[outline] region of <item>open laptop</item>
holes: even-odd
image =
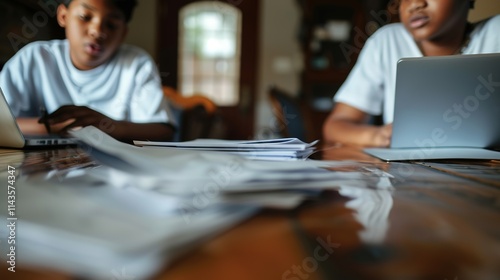
[[[0,138],[0,147],[15,148],[23,149],[24,148],[38,147],[57,146],[76,145],[76,139],[63,137],[58,135],[43,135],[31,136],[23,135],[17,124],[16,120],[6,100],[1,87],[0,89],[0,130],[3,134]]]
[[[424,159],[495,159],[500,160],[500,152],[496,151],[500,146],[500,53],[490,54],[413,58],[406,58],[399,60],[397,68],[395,106],[394,113],[393,131],[390,149],[378,148],[364,149],[366,153],[387,161],[396,161]]]

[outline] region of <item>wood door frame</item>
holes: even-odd
[[[255,112],[257,96],[257,82],[259,34],[259,16],[260,0],[219,0],[219,2],[223,2],[231,5],[243,12],[242,25],[241,51],[240,64],[240,103],[236,106],[220,106],[219,110],[223,116],[226,129],[225,138],[230,139],[250,139],[254,137],[254,132]],[[199,2],[199,0],[157,0],[158,13],[157,32],[157,57],[159,64],[159,69],[162,79],[163,84],[177,89],[178,74],[179,34],[178,29],[179,15],[178,11],[187,4],[194,2]]]

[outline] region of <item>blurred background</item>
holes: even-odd
[[[296,136],[282,128],[296,120],[306,128],[300,136],[305,140],[320,139],[322,122],[331,108],[333,96],[351,69],[364,42],[376,29],[385,24],[398,21],[396,1],[380,0],[232,0],[206,1],[180,0],[140,0],[134,14],[126,42],[144,48],[156,61],[160,71],[163,84],[186,96],[201,94],[209,98],[217,105],[224,126],[218,137],[230,139],[258,139],[282,136]],[[29,41],[64,37],[55,21],[56,0],[0,0],[0,66],[21,47]],[[470,21],[475,22],[500,13],[500,0],[478,0],[470,15]],[[277,89],[291,100],[280,108],[273,107],[270,97],[271,89]]]

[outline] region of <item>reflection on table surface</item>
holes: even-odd
[[[74,169],[89,167],[97,165],[88,155],[78,148],[72,147],[66,147],[61,149],[35,150],[28,150],[24,151],[20,150],[14,150],[0,149],[0,162],[2,166],[9,165],[13,166],[19,169],[21,176],[28,176],[41,173],[48,174],[52,173],[63,172]]]
[[[378,175],[378,180],[369,181],[367,186],[352,185],[347,182],[326,191],[319,197],[315,197],[293,210],[283,211],[267,209],[237,226],[195,248],[164,268],[154,279],[497,279],[500,274],[500,191],[500,163],[495,161],[447,161],[404,163],[386,163],[366,155],[357,147],[334,146],[323,149],[315,156],[324,160],[345,161],[343,165],[330,168],[336,172],[365,172]],[[74,170],[99,166],[80,149],[28,151],[0,150],[0,169],[11,164],[17,166],[23,176],[41,178]],[[0,273],[1,279],[71,279],[71,276],[34,267],[24,267],[20,264],[16,273],[9,273],[4,265]],[[126,275],[126,271],[117,271],[117,277],[132,277],[114,279],[134,279],[132,275]]]

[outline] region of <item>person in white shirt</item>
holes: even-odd
[[[170,116],[169,108],[162,91],[161,82],[156,66],[151,58],[146,52],[139,48],[123,44],[127,31],[127,25],[137,0],[66,0],[64,4],[60,4],[57,11],[58,24],[65,29],[67,39],[36,42],[27,45],[8,61],[0,73],[0,85],[23,133],[35,134],[46,133],[45,122],[52,130],[66,135],[68,129],[93,125],[117,139],[128,142],[135,140],[169,141],[173,136],[175,124]],[[40,119],[40,108],[44,108],[51,114]]]
[[[468,23],[467,19],[469,10],[474,6],[474,0],[401,0],[399,8],[401,23],[395,23],[387,25],[381,28],[368,39],[360,54],[357,62],[344,83],[334,97],[335,106],[323,125],[323,137],[328,142],[332,142],[364,146],[383,147],[389,147],[392,129],[397,61],[401,58],[408,57],[436,56],[466,54],[491,53],[500,52],[500,16],[496,16],[474,24]],[[384,125],[379,126],[368,123],[369,117],[383,114]]]

